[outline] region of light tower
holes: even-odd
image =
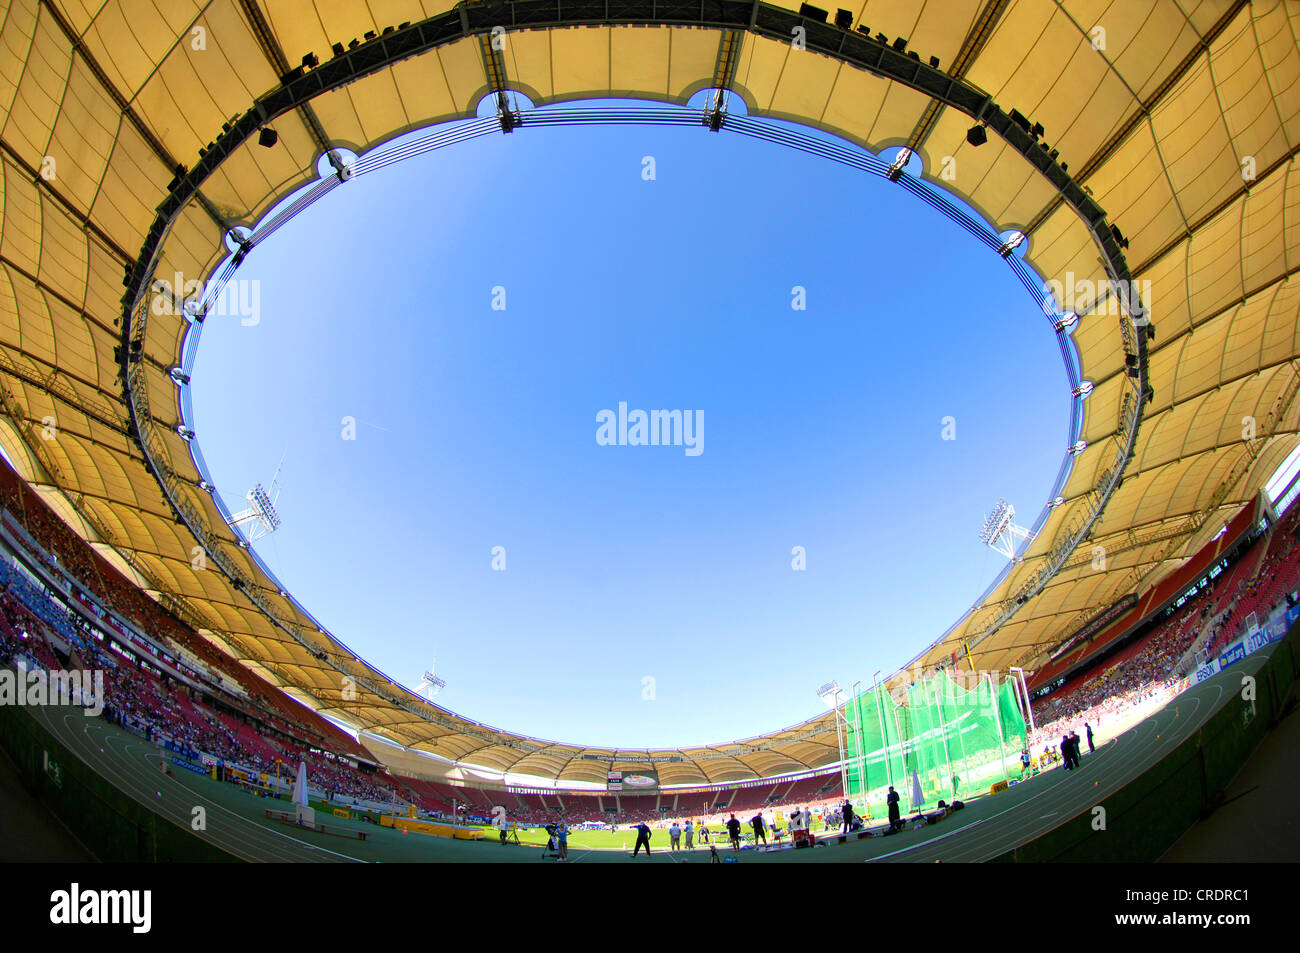
[[[241,530],[247,542],[252,543],[274,532],[278,527],[281,521],[275,506],[280,492],[278,481],[279,464],[273,477],[270,493],[259,483],[245,495],[250,507],[231,516],[228,524],[234,529]]]
[[[1016,550],[1021,543],[1030,539],[1032,535],[1028,530],[1014,522],[1015,512],[1014,507],[1001,498],[985,521],[979,537],[983,543],[1011,560],[1016,560]]]
[[[841,708],[846,698],[837,681],[833,680],[823,685],[817,689],[816,693],[821,700],[827,704],[828,708],[834,709]]]
[[[444,679],[436,675],[436,655],[429,671],[425,672],[415,693],[425,697],[430,701],[445,687],[446,683]]]

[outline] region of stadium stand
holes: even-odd
[[[1053,747],[1065,730],[1115,717],[1149,701],[1171,697],[1183,688],[1189,668],[1195,668],[1196,656],[1210,658],[1249,630],[1251,622],[1261,623],[1267,615],[1295,603],[1300,582],[1300,549],[1296,545],[1296,531],[1300,521],[1300,508],[1292,507],[1263,535],[1251,543],[1211,584],[1210,589],[1177,609],[1137,640],[1070,676],[1051,693],[1034,701],[1033,710],[1037,728],[1030,741],[1035,754],[1043,747]]]

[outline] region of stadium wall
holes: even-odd
[[[1253,704],[1243,699],[1239,691],[1191,737],[1153,767],[1100,804],[1105,810],[1105,831],[1095,830],[1093,810],[1079,815],[1040,838],[995,858],[1003,862],[1154,862],[1184,834],[1223,802],[1225,790],[1279,720],[1294,704],[1295,683],[1300,676],[1300,622],[1295,623],[1256,675],[1256,697]]]
[[[112,785],[55,740],[21,708],[0,705],[0,741],[17,766],[23,785],[54,813],[94,856],[102,862],[193,862],[209,863],[238,862],[237,858],[150,811]]]

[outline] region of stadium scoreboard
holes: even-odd
[[[634,793],[658,791],[659,784],[657,773],[652,771],[639,771],[633,772],[609,771],[607,775],[607,791],[612,792],[629,792]]]

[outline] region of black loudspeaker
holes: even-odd
[[[802,3],[799,12],[801,17],[819,22],[827,22],[829,15],[827,11],[816,7],[806,3]]]
[[[838,28],[847,30],[852,28],[853,19],[853,15],[852,11],[844,9],[838,9],[835,18],[835,24]]]

